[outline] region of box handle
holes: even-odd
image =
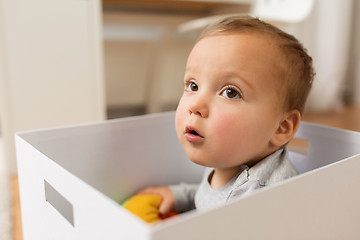
[[[74,226],[74,222],[73,205],[62,195],[51,185],[45,180],[44,179],[45,193],[45,197],[47,202],[59,213],[73,226]]]

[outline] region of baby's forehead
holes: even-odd
[[[255,51],[260,48],[264,51],[264,54],[270,54],[277,58],[277,62],[278,61],[284,60],[286,54],[282,46],[282,40],[274,36],[259,32],[255,32],[251,31],[251,32],[245,31],[247,32],[232,32],[217,34],[213,34],[204,36],[198,40],[195,46],[204,40],[205,41],[209,39],[216,38],[237,38],[237,41],[232,41],[231,44],[236,46],[237,45],[243,45],[245,41],[250,45],[249,50]],[[215,41],[211,43],[214,45],[207,45],[208,51],[216,51],[217,46],[218,42]],[[233,54],[237,54],[237,52],[233,52]]]
[[[280,71],[284,69],[286,65],[286,60],[283,52],[276,39],[270,36],[261,33],[253,32],[228,32],[230,33],[214,34],[204,36],[197,42],[191,54],[190,55],[200,56],[204,55],[207,56],[214,52],[215,56],[222,55],[219,61],[223,59],[228,59],[231,64],[235,64],[240,60],[241,64],[249,65],[251,64],[259,66],[263,68],[269,68],[269,71],[278,70]]]
[[[216,70],[225,74],[232,71],[236,73],[237,72],[242,76],[250,74],[263,77],[264,81],[271,79],[277,85],[281,85],[284,83],[283,78],[286,67],[282,51],[274,39],[266,35],[252,32],[234,32],[236,33],[219,34],[215,34],[207,36],[199,40],[199,45],[194,54],[194,58],[191,59],[191,64],[201,69],[206,68],[207,58],[209,57],[216,58],[219,67]]]
[[[279,46],[281,45],[281,38],[276,35],[269,32],[262,31],[254,29],[248,29],[244,30],[234,31],[216,32],[200,36],[197,42],[201,41],[203,39],[211,37],[215,37],[219,36],[226,37],[239,36],[243,36],[249,38],[255,38],[253,39],[261,38],[266,40],[270,43]]]

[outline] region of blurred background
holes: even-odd
[[[355,0],[227,0],[222,1],[208,0],[68,0],[55,1],[40,0],[0,0],[0,240],[21,239],[21,235],[14,137],[14,132],[90,122],[122,117],[175,110],[183,89],[182,85],[184,69],[187,57],[200,32],[205,25],[225,15],[238,14],[248,14],[260,17],[293,34],[300,39],[313,57],[317,74],[307,105],[303,120],[331,126],[360,131],[360,2]]]

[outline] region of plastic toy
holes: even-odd
[[[158,209],[162,201],[162,200],[161,196],[152,194],[138,194],[133,196],[122,204],[122,206],[140,218],[149,223],[155,223],[172,216],[177,215],[177,213],[175,212],[170,213],[170,215],[166,217],[162,217],[160,214]]]

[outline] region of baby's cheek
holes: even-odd
[[[216,126],[215,128],[218,133],[227,134],[228,134],[232,131],[237,128],[237,126],[239,123],[239,119],[234,118],[233,114],[227,114],[223,113],[220,115],[218,115],[218,117],[214,122],[214,126]]]
[[[213,125],[214,133],[221,142],[220,144],[224,147],[227,145],[226,149],[227,148],[232,148],[232,147],[246,144],[247,141],[251,142],[252,140],[253,130],[251,124],[244,119],[240,116],[236,115],[232,112],[233,113],[224,113],[219,116],[216,121]]]
[[[185,119],[185,111],[182,105],[179,104],[179,105],[176,111],[175,120],[175,126],[178,137],[179,137],[179,134],[183,133],[185,127],[184,123]]]

